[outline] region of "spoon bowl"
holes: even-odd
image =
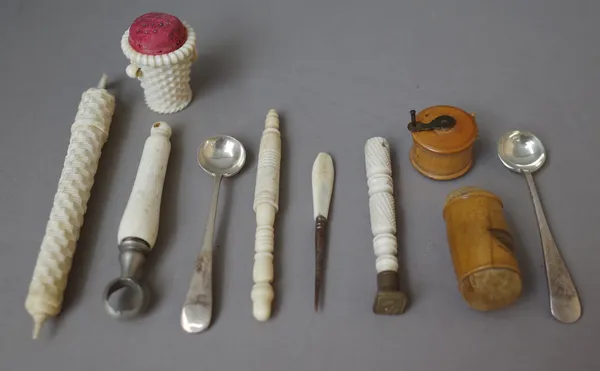
[[[504,165],[511,170],[517,172],[527,171],[534,172],[540,169],[546,161],[546,152],[542,143],[533,133],[515,130],[507,133],[501,137],[498,143],[498,154],[499,158]]]
[[[225,177],[229,177],[238,173],[242,168],[245,162],[246,156],[246,152],[244,146],[235,138],[228,136],[217,136],[208,139],[199,146],[197,157],[199,166],[206,172],[214,176],[221,175]]]

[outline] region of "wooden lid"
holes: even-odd
[[[447,115],[453,117],[456,121],[455,126],[449,129],[421,131],[417,132],[411,132],[414,141],[428,150],[436,153],[447,154],[459,152],[471,146],[477,137],[478,133],[477,126],[475,121],[474,114],[470,114],[463,110],[452,106],[446,106],[442,105],[429,107],[419,112],[416,116],[416,121],[425,124],[429,123],[436,118],[443,115]]]
[[[503,207],[502,202],[498,196],[491,192],[479,187],[475,186],[465,186],[460,188],[459,188],[452,191],[448,194],[445,200],[444,207],[445,208],[453,202],[459,199],[465,199],[472,196],[476,196],[489,197],[498,200]]]

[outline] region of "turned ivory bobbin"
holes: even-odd
[[[522,289],[521,274],[514,253],[513,239],[508,229],[504,214],[502,201],[495,195],[485,190],[475,187],[464,187],[451,192],[447,197],[443,212],[447,230],[447,236],[455,272],[458,281],[459,289],[463,297],[473,309],[484,311],[496,310],[510,305],[520,296]]]
[[[413,139],[413,145],[410,151],[410,161],[415,169],[427,177],[437,180],[449,180],[457,178],[469,171],[473,164],[473,146],[478,134],[477,125],[475,119],[475,114],[468,113],[461,109],[451,106],[434,106],[425,109],[416,114],[411,110],[411,122],[407,125]]]

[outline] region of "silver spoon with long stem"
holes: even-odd
[[[197,258],[195,268],[181,313],[181,326],[187,333],[198,333],[207,329],[210,324],[212,313],[212,263],[214,231],[220,184],[223,177],[230,177],[238,173],[245,163],[246,153],[244,146],[237,139],[227,136],[217,136],[207,140],[199,147],[197,156],[200,167],[214,177],[214,190],[208,219],[200,253]]]
[[[532,174],[544,165],[546,158],[546,152],[542,143],[534,134],[524,131],[510,131],[503,135],[498,142],[498,155],[500,160],[508,169],[525,175],[532,198],[540,232],[550,299],[550,307],[552,315],[558,320],[565,323],[572,323],[578,320],[581,315],[581,305],[576,288],[550,231]]]

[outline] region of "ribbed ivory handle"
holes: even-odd
[[[96,88],[89,89],[83,93],[74,122],[71,127],[71,136],[50,215],[33,274],[25,304],[26,309],[33,318],[34,322],[33,338],[36,338],[44,322],[50,317],[58,315],[62,306],[63,296],[80,232],[101,154],[102,148],[107,139],[115,106],[115,99],[105,88],[106,78],[104,74]]]
[[[273,261],[274,239],[274,227],[275,216],[278,210],[280,168],[281,146],[281,139],[279,129],[279,118],[276,110],[270,110],[266,118],[265,125],[260,144],[254,202],[253,208],[256,214],[255,254],[254,258],[253,279],[254,283],[251,293],[251,298],[253,302],[253,316],[260,321],[265,321],[271,316],[271,306],[274,296],[272,284],[274,276]]]
[[[145,143],[132,190],[126,207],[120,223],[118,234],[118,243],[129,237],[141,239],[147,243],[149,248],[153,247],[156,241],[158,230],[162,192],[171,146],[169,140],[172,133],[171,127],[166,122],[155,122],[152,127],[150,135]]]
[[[375,137],[367,141],[365,147],[366,172],[368,185],[371,226],[373,237],[373,246],[376,257],[376,268],[378,273],[386,271],[398,271],[395,205],[393,193],[393,183],[389,144],[385,138]]]

